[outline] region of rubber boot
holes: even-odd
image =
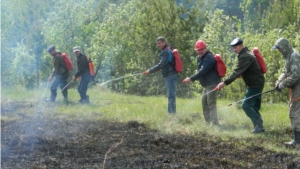
[[[290,142],[285,142],[285,145],[293,145],[300,144],[300,131],[295,131],[294,129],[294,139]]]
[[[85,101],[86,104],[89,104],[90,103],[89,98],[89,96],[87,94]]]
[[[254,131],[253,129],[252,133],[258,133],[265,132],[265,130],[263,126],[263,121],[260,117],[260,119],[256,121]]]
[[[64,97],[64,104],[67,104],[65,105],[69,104],[68,98],[66,97]]]

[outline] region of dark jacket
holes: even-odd
[[[189,78],[193,81],[198,80],[203,87],[211,86],[209,85],[217,84],[221,82],[221,78],[218,75],[217,71],[216,62],[214,58],[214,55],[208,51],[203,55],[203,57],[198,56],[197,61],[197,68],[198,72]]]
[[[258,63],[253,53],[246,47],[242,49],[238,56],[238,62],[235,69],[234,70],[224,81],[225,84],[228,85],[241,75],[247,87],[258,88],[263,87],[264,85],[265,79],[263,74],[262,73]]]
[[[87,56],[85,55],[86,54],[80,53],[78,57],[77,55],[77,71],[75,75],[76,78],[80,77],[80,76],[89,74],[89,69]]]
[[[160,55],[160,62],[155,66],[150,69],[150,73],[153,73],[158,71],[161,70],[163,77],[166,77],[177,73],[174,66],[174,61],[172,52],[167,45],[166,45],[162,51]]]
[[[62,53],[61,52],[57,52],[56,54],[57,55],[53,57],[54,68],[53,71],[53,76],[63,75],[68,74],[68,70],[67,69],[64,61],[62,57]]]

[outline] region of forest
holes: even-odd
[[[288,88],[278,92],[264,93],[260,111],[264,121],[265,132],[255,134],[251,133],[253,125],[242,109],[241,102],[246,89],[245,83],[239,78],[219,92],[217,108],[220,125],[206,123],[200,99],[203,88],[198,81],[188,85],[181,81],[197,72],[197,53],[194,49],[195,42],[200,39],[206,41],[208,50],[215,54],[220,54],[227,66],[226,78],[233,70],[237,61],[237,56],[230,45],[231,41],[238,37],[243,39],[245,45],[250,49],[258,47],[267,65],[266,81],[263,92],[275,89],[275,83],[286,63],[279,50],[271,50],[277,39],[284,37],[300,52],[300,0],[1,0],[1,161],[0,168],[8,169],[83,168],[150,168],[169,169],[180,168],[209,169],[256,168],[291,169],[300,168],[300,146],[283,144],[294,138],[288,106]],[[184,70],[179,75],[177,86],[176,114],[167,114],[166,85],[160,72],[146,75],[141,74],[158,63],[160,51],[156,45],[156,39],[161,36],[165,37],[168,45],[179,51]],[[55,103],[44,101],[50,94],[48,78],[51,74],[53,67],[53,58],[46,50],[51,45],[55,45],[57,50],[67,53],[73,62],[73,67],[68,80],[68,93],[69,103],[65,104],[60,89]],[[91,58],[98,73],[87,89],[91,104],[81,104],[77,88],[79,81],[73,82],[72,77],[77,70],[76,57],[73,52],[73,46],[79,46],[84,53]]]
[[[74,64],[77,60],[72,51],[73,46],[80,46],[84,53],[91,57],[96,67],[101,64],[95,82],[101,82],[120,77],[140,73],[157,64],[159,60],[158,56],[160,52],[155,43],[157,37],[164,36],[171,47],[179,50],[185,71],[179,74],[180,80],[193,75],[196,70],[196,62],[197,54],[194,50],[194,44],[199,39],[205,40],[211,53],[220,53],[227,66],[227,76],[233,69],[237,58],[228,43],[238,36],[244,40],[244,44],[250,48],[258,47],[263,55],[269,71],[265,75],[266,81],[265,90],[273,88],[284,64],[284,60],[279,52],[271,49],[277,39],[283,37],[288,39],[296,50],[300,51],[300,0],[172,0],[49,0],[45,1],[35,0],[1,0],[1,87],[21,85],[29,89],[44,87],[53,67],[52,58],[46,51],[48,45],[55,45],[58,50],[68,53]],[[110,89],[118,92],[137,95],[161,95],[165,90],[160,72],[147,77],[143,76],[134,76],[106,84]],[[246,87],[241,80],[237,80],[222,92],[222,97],[229,99],[240,98]],[[198,82],[190,85],[178,84],[177,90],[178,96],[187,97],[198,95],[202,88]],[[280,94],[266,100],[270,102],[287,101],[287,90]],[[76,63],[75,68],[71,71],[72,76],[76,70]]]

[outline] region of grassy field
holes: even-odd
[[[291,141],[292,132],[290,128],[290,122],[288,116],[288,108],[287,104],[274,104],[262,103],[261,113],[263,117],[266,132],[261,134],[251,134],[250,132],[253,128],[249,118],[245,114],[241,108],[241,103],[235,104],[229,107],[226,105],[236,101],[222,100],[219,99],[217,104],[219,118],[221,126],[217,127],[206,124],[202,114],[201,101],[201,97],[197,97],[188,99],[177,98],[177,111],[176,115],[167,115],[167,98],[163,96],[159,96],[145,97],[121,94],[111,92],[106,89],[96,86],[88,90],[88,94],[90,97],[91,104],[87,105],[82,105],[78,104],[79,96],[76,89],[69,89],[69,99],[71,103],[68,106],[63,104],[62,94],[58,92],[57,103],[50,108],[56,110],[52,117],[59,118],[65,118],[77,120],[83,119],[98,120],[108,120],[112,122],[122,122],[135,121],[146,124],[147,127],[169,134],[180,134],[189,135],[197,137],[201,133],[206,133],[212,136],[211,139],[218,139],[224,141],[231,139],[236,139],[240,146],[246,146],[257,145],[265,147],[267,149],[279,152],[293,153],[297,154],[299,151],[291,149],[286,149],[282,142]],[[43,97],[50,96],[50,90],[45,91],[45,87],[38,90],[26,90],[21,87],[10,88],[2,88],[1,95],[2,102],[8,102],[12,101],[19,102],[33,102],[35,106],[31,107],[24,107],[23,112],[26,116],[34,116],[37,111],[47,111],[49,108],[44,107]],[[19,117],[1,115],[1,120],[6,121],[15,120]],[[273,94],[268,94],[268,98]]]

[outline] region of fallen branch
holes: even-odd
[[[108,154],[118,146],[123,143],[123,137],[122,140],[118,143],[113,144],[106,152],[104,158],[102,169],[106,168],[105,167],[105,164]]]

